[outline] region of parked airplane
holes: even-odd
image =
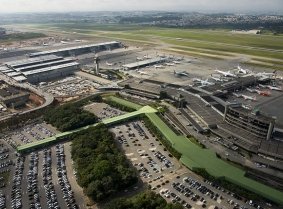
[[[232,94],[238,98],[242,97],[241,96],[240,94],[234,93]]]
[[[213,80],[221,82],[226,81],[226,80],[220,77],[217,77],[211,76],[211,80],[212,78]]]
[[[61,41],[62,44],[67,44],[69,43],[65,41]]]
[[[254,89],[247,88],[246,90],[252,93],[255,93],[257,91]]]
[[[151,57],[147,55],[144,55],[145,60],[146,59],[150,59]]]
[[[241,95],[245,100],[257,101],[256,100],[256,96],[251,97],[253,96]]]
[[[176,64],[172,63],[165,63],[165,65],[170,66],[174,66]]]
[[[149,75],[149,74],[143,71],[138,70],[137,72],[141,75]]]
[[[198,83],[199,83],[203,86],[200,87],[209,85],[213,85],[216,83],[210,82],[209,83],[208,79],[204,80],[196,78],[195,79],[194,77],[193,82]]]
[[[271,95],[270,91],[262,91],[257,89],[253,89],[247,88],[247,92],[248,91],[252,93],[256,93],[263,96],[270,96]]]
[[[43,43],[43,46],[49,46],[49,44],[47,43]]]
[[[272,86],[268,85],[267,88],[272,89],[270,90],[282,91],[282,88],[280,87]]]
[[[237,77],[237,76],[229,71],[227,71],[215,70],[215,72],[217,72],[225,76],[226,77]]]
[[[256,76],[274,76],[275,75],[277,70],[276,70],[271,73],[264,72],[258,73],[257,72]]]
[[[239,64],[237,68],[238,68],[238,73],[245,74],[249,74],[252,72],[250,70],[241,68]]]
[[[262,84],[258,84],[259,87],[266,88],[267,86]]]
[[[173,61],[174,64],[181,64],[181,62],[177,61]]]
[[[136,57],[137,60],[142,61],[143,59],[144,58]]]
[[[255,90],[257,94],[258,92],[259,95],[266,96],[270,96],[271,94],[271,92],[269,91],[265,91]]]
[[[162,65],[154,65],[154,66],[156,69],[165,67]]]
[[[177,76],[184,76],[189,77],[189,75],[186,71],[178,72],[177,73],[174,69],[174,75]]]
[[[110,63],[106,61],[106,65],[111,66],[115,65],[112,63]]]

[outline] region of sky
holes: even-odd
[[[148,10],[171,11],[185,11],[208,12],[258,12],[256,13],[265,12],[283,13],[283,0],[0,0],[0,13],[29,12],[58,12],[81,11],[144,11]]]

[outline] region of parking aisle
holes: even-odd
[[[47,208],[47,203],[44,189],[43,178],[43,152],[39,152],[39,156],[38,171],[38,181],[39,189],[40,201],[42,208],[43,209],[47,209],[48,207]]]
[[[28,169],[29,165],[29,157],[31,156],[27,155],[25,158],[24,164],[24,168],[22,178],[21,189],[22,187],[22,199],[26,201],[24,201],[22,202],[23,206],[23,208],[30,208],[29,201],[27,200],[29,200],[27,188],[27,175],[29,168]]]
[[[63,197],[62,190],[61,192],[61,187],[58,182],[57,171],[57,163],[56,152],[55,147],[52,147],[51,150],[52,166],[51,165],[52,171],[52,181],[54,185],[55,193],[56,193],[58,202],[61,209],[66,208],[67,208],[67,206]]]

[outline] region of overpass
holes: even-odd
[[[52,144],[59,142],[63,140],[68,136],[74,133],[76,133],[89,128],[97,126],[100,123],[97,123],[90,125],[80,128],[74,130],[61,133],[58,134],[52,137],[46,138],[42,140],[30,143],[17,147],[17,151],[20,153],[26,153],[31,152],[37,149],[39,149]],[[128,113],[111,118],[108,118],[101,121],[101,123],[106,125],[110,125],[124,121],[137,116],[141,114],[152,113],[154,113],[158,111],[149,106],[144,106],[133,112]]]

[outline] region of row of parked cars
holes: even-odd
[[[173,165],[171,161],[166,158],[167,157],[160,152],[158,151],[154,153],[154,156],[168,168],[173,167]]]
[[[38,186],[38,153],[34,153],[34,152],[30,154],[29,168],[27,176],[27,191],[29,192],[28,197],[29,195],[29,201],[30,209],[40,209],[42,208],[40,202]]]
[[[54,185],[52,181],[52,164],[51,149],[47,149],[43,150],[43,164],[42,162],[43,167],[43,171],[42,173],[44,186],[48,209],[60,209],[60,208],[55,191]]]
[[[57,165],[57,171],[58,181],[61,187],[61,192],[62,190],[64,201],[65,199],[66,204],[69,209],[78,209],[78,205],[77,205],[74,197],[74,193],[71,188],[67,175],[67,172],[65,162],[64,145],[62,144],[58,144],[60,145],[56,145],[56,149]]]
[[[1,190],[0,192],[0,209],[5,209],[6,207],[6,197],[5,196],[2,192]]]
[[[22,189],[21,187],[23,174],[25,157],[18,157],[16,160],[15,171],[13,177],[12,183],[11,198],[11,205],[12,209],[18,209],[22,208]]]

